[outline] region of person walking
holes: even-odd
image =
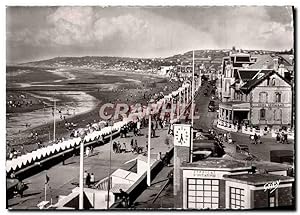
[[[23,191],[24,193],[25,184],[20,180],[17,185],[17,190],[20,195],[21,198],[23,198]]]
[[[255,132],[254,137],[254,143],[257,144],[258,138],[258,136]]]
[[[118,142],[117,147],[117,153],[121,153],[121,146],[120,142]]]
[[[95,182],[95,177],[93,173],[91,173],[90,180],[91,184],[94,184]]]
[[[89,188],[90,187],[91,177],[89,173],[87,173],[86,180],[86,184]]]
[[[87,171],[84,171],[84,175],[83,176],[84,180],[86,180],[88,174]]]
[[[124,141],[123,146],[123,150],[125,154],[127,151],[126,147],[126,143]]]

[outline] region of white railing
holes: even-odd
[[[219,120],[218,119],[217,127],[224,130],[233,132],[237,132],[238,130],[238,129],[237,125],[231,124],[233,123],[226,122]]]
[[[15,170],[23,168],[36,162],[54,155],[76,146],[80,145],[81,137],[76,137],[62,142],[47,146],[47,147],[36,150],[18,157],[11,160],[6,160],[6,172],[15,171]],[[108,136],[111,132],[120,132],[120,128],[128,124],[133,120],[135,113],[131,113],[128,117],[123,119],[123,121],[116,122],[113,126],[109,126],[105,127],[99,131],[94,131],[89,133],[84,136],[84,143],[87,143],[98,140],[104,136]],[[166,102],[168,99],[173,97],[178,94],[181,90],[189,87],[189,84],[183,84],[179,89],[171,93],[158,101],[157,100],[157,104]],[[154,114],[158,113],[159,109],[156,109]]]

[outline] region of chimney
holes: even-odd
[[[274,58],[273,60],[274,66],[274,70],[277,71],[279,67],[278,58]]]

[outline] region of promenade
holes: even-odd
[[[24,180],[24,183],[28,185],[28,189],[24,191],[24,197],[22,198],[19,196],[8,200],[8,208],[15,209],[37,209],[37,204],[44,200],[44,186],[46,174],[49,176],[49,189],[47,189],[47,200],[50,201],[52,197],[52,203],[54,204],[58,201],[59,195],[67,195],[77,186],[79,179],[79,156],[75,156],[65,160],[65,166],[61,163],[28,178]],[[142,136],[133,136],[133,132],[130,132],[127,138],[121,138],[119,137],[113,140],[122,144],[126,142],[128,153],[113,153],[112,146],[110,143],[94,148],[93,154],[84,158],[84,170],[95,175],[95,180],[98,181],[108,176],[109,170],[109,162],[110,146],[111,148],[111,173],[122,166],[127,161],[133,159],[139,155],[130,152],[130,142],[132,138],[137,140],[138,145],[145,148],[146,146],[148,128],[143,128],[141,131]],[[156,130],[156,137],[151,139],[151,154],[157,155],[159,151],[163,154],[172,146],[173,142],[172,136],[167,135],[168,129],[164,128],[163,130]],[[166,137],[170,138],[170,144],[168,147],[165,143]]]

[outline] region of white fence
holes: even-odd
[[[278,133],[280,132],[279,129],[277,130],[272,129],[271,131],[266,131],[263,129],[257,129],[247,126],[242,126],[240,131],[239,129],[238,131],[238,126],[230,123],[219,120],[217,122],[217,128],[219,128],[226,131],[233,132],[240,132],[244,134],[252,135],[256,134],[260,136],[264,136],[265,135],[270,134],[271,137],[276,138],[277,134]],[[288,134],[288,139],[293,140],[294,140],[294,133],[292,130],[288,129],[286,133]]]

